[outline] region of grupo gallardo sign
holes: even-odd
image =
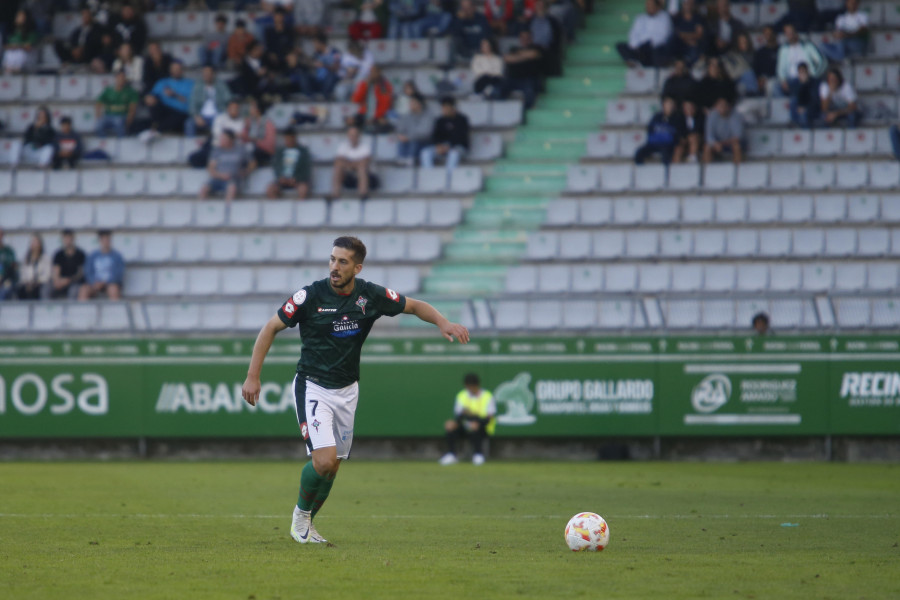
[[[580,336],[560,338],[475,338],[467,347],[426,338],[372,338],[363,353],[360,400],[355,432],[361,436],[440,436],[464,374],[476,371],[499,405],[497,436],[808,435],[900,435],[900,337],[673,337],[617,338]],[[254,408],[244,403],[240,393],[253,340],[149,340],[107,342],[94,340],[41,343],[0,342],[0,438],[137,436],[158,437],[291,437],[297,435],[292,382],[301,344],[295,337],[282,336],[274,343],[262,375],[261,402]]]

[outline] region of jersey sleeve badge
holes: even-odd
[[[307,296],[307,291],[304,289],[300,289],[293,295],[292,299],[295,306],[299,306],[303,304]]]
[[[296,311],[296,306],[293,301],[293,299],[288,299],[285,303],[282,308],[282,309],[286,316],[290,318],[293,317]]]
[[[395,302],[399,302],[400,296],[397,292],[391,289],[386,289],[386,296],[390,299]]]

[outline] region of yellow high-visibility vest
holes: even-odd
[[[478,397],[472,398],[466,389],[464,389],[458,393],[456,400],[462,406],[464,410],[481,418],[485,418],[489,417],[488,408],[493,397],[491,392],[486,390],[482,390]],[[492,415],[486,429],[487,435],[493,435],[496,425],[496,418]]]

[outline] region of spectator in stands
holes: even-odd
[[[58,170],[62,168],[71,169],[77,167],[83,152],[83,144],[80,135],[73,130],[71,117],[67,116],[63,116],[60,122],[60,129],[54,140],[54,145],[53,168]]]
[[[895,124],[890,126],[888,131],[889,135],[889,138],[891,142],[892,152],[896,160],[900,161],[900,126]]]
[[[716,103],[714,109],[709,113],[706,124],[705,145],[703,156],[704,163],[711,163],[716,156],[730,154],[735,164],[742,163],[745,143],[744,123],[740,114],[734,110],[732,104],[725,98],[719,98]]]
[[[434,166],[436,158],[442,158],[446,160],[446,166],[448,182],[456,167],[466,155],[469,149],[470,128],[468,118],[463,114],[457,111],[455,98],[446,97],[441,100],[441,115],[434,123],[431,139],[431,144],[422,149],[420,153],[420,163],[423,167],[430,168]]]
[[[660,67],[668,64],[670,57],[671,40],[673,32],[672,23],[668,13],[661,9],[658,0],[645,0],[645,13],[636,17],[629,32],[628,41],[617,43],[616,49],[624,61],[631,66],[638,64],[648,67]]]
[[[720,58],[716,57],[709,57],[707,61],[707,72],[697,85],[694,96],[696,103],[708,114],[719,99],[724,98],[732,105],[736,102],[737,94],[735,83],[730,79],[723,69]]]
[[[534,7],[534,16],[530,22],[529,29],[531,33],[531,37],[534,44],[540,47],[545,54],[551,51],[554,47],[557,40],[553,21],[552,17],[548,14],[545,0],[535,0]]]
[[[93,14],[86,8],[80,11],[80,24],[72,31],[67,39],[55,41],[54,46],[57,55],[64,68],[70,64],[88,64],[99,54],[100,41],[102,26],[94,22]]]
[[[515,13],[513,0],[484,0],[483,7],[484,14],[494,33],[499,36],[506,36],[509,28],[509,23],[514,19]]]
[[[24,5],[28,11],[30,16],[35,23],[35,27],[40,37],[51,36],[53,32],[52,29],[54,14],[57,8],[58,0],[25,0]]]
[[[310,69],[311,62],[305,55],[301,49],[296,48],[286,56],[286,67],[277,79],[277,88],[280,95],[285,96],[296,94],[312,95],[314,91]]]
[[[857,94],[849,82],[845,80],[839,68],[830,68],[826,74],[825,80],[820,83],[818,95],[821,101],[821,114],[826,126],[835,126],[845,122],[849,128],[854,128],[858,125],[861,115],[857,103]]]
[[[358,7],[357,12],[357,18],[348,26],[348,34],[352,40],[357,41],[375,39],[379,39],[383,37],[387,28],[386,26],[389,20],[388,13],[388,8],[383,0],[357,0]]]
[[[808,41],[801,40],[794,25],[787,23],[784,27],[784,33],[786,41],[779,49],[777,61],[777,75],[782,95],[790,95],[791,87],[797,85],[797,67],[802,63],[806,64],[812,77],[818,79],[823,75],[828,64],[815,45]]]
[[[534,105],[539,84],[539,78],[543,73],[544,58],[543,49],[532,41],[532,36],[530,30],[524,30],[519,33],[519,44],[511,49],[503,58],[506,70],[506,76],[503,81],[503,90],[502,94],[504,98],[514,91],[522,92],[524,99],[524,108],[529,109]]]
[[[390,126],[388,119],[388,114],[392,107],[393,95],[393,87],[377,65],[372,65],[367,80],[360,82],[356,88],[351,99],[357,106],[357,114],[365,130],[375,133],[383,133],[389,130]]]
[[[238,70],[238,75],[229,84],[232,92],[237,95],[244,96],[253,96],[258,98],[277,92],[277,84],[273,74],[265,64],[265,51],[263,45],[253,40],[249,45],[245,56]]]
[[[21,300],[36,300],[47,295],[46,290],[51,274],[51,268],[49,256],[45,254],[42,237],[36,233],[31,236],[29,248],[19,268],[20,276],[17,288],[17,297]]]
[[[423,17],[427,0],[388,0],[389,21],[388,36],[391,39],[398,39],[405,38],[409,39],[416,38],[415,23]]]
[[[312,59],[314,71],[314,80],[317,92],[327,97],[332,95],[335,87],[340,78],[339,74],[342,59],[341,52],[334,47],[330,47],[327,35],[320,32],[313,40],[314,52]]]
[[[157,81],[167,77],[170,71],[173,60],[170,54],[163,52],[159,42],[151,41],[148,45],[146,58],[143,67],[143,85],[139,91],[143,94],[150,93]]]
[[[361,83],[367,80],[374,63],[373,53],[357,40],[349,40],[347,50],[341,55],[341,64],[339,72],[340,80],[334,90],[335,99],[342,101],[347,101]]]
[[[146,45],[148,32],[146,23],[141,15],[137,13],[132,5],[125,3],[121,8],[120,13],[118,18],[114,19],[111,25],[117,39],[117,43],[130,43],[135,53],[138,54],[142,53]]]
[[[767,26],[763,28],[763,45],[755,50],[753,64],[753,70],[758,79],[758,88],[769,96],[773,95],[777,80],[777,65],[779,50],[780,48],[775,30],[772,26]]]
[[[715,10],[710,10],[708,17],[708,27],[710,38],[707,48],[708,52],[714,55],[722,55],[734,49],[737,36],[746,32],[746,27],[743,22],[732,16],[729,0],[716,0]]]
[[[684,121],[682,116],[677,113],[677,106],[675,100],[667,96],[663,101],[661,111],[654,115],[647,127],[647,138],[646,143],[637,149],[634,159],[637,165],[644,164],[647,158],[655,154],[660,154],[662,163],[668,166],[672,161],[675,149],[679,145],[684,134]]]
[[[755,333],[760,336],[771,335],[769,316],[764,312],[760,312],[752,317],[752,327]]]
[[[805,63],[801,63],[798,67],[797,83],[791,87],[790,96],[790,116],[793,123],[802,128],[812,128],[818,119],[820,102],[818,95],[818,82],[810,77],[809,70]]]
[[[264,33],[265,57],[265,63],[268,68],[277,71],[282,71],[286,66],[286,57],[294,48],[294,30],[286,25],[286,17],[284,11],[280,9],[276,9],[273,15],[273,25],[267,28]]]
[[[201,78],[195,81],[193,85],[189,102],[189,113],[190,117],[185,123],[185,135],[193,137],[199,132],[209,131],[216,116],[225,111],[232,95],[227,85],[216,78],[215,70],[212,65],[207,65],[202,68]]]
[[[52,125],[49,109],[45,106],[41,106],[36,110],[34,121],[26,130],[21,151],[21,161],[25,164],[36,165],[47,168],[52,164],[54,149],[54,141],[56,137],[56,132]]]
[[[792,25],[797,31],[804,33],[809,33],[817,19],[817,11],[816,0],[787,0],[787,13],[780,19],[778,23],[782,28],[788,24]]]
[[[237,67],[242,65],[245,56],[250,43],[255,41],[254,36],[248,31],[245,19],[236,19],[234,30],[228,38],[227,47],[227,57],[232,66]]]
[[[813,28],[817,31],[823,31],[828,27],[832,25],[836,25],[835,21],[838,16],[845,12],[845,0],[816,0],[816,9],[817,11],[816,20]]]
[[[24,72],[29,64],[35,57],[34,53],[40,40],[32,20],[23,8],[16,13],[13,30],[6,40],[2,60],[3,71],[7,74],[18,74]]]
[[[160,131],[181,133],[189,116],[189,101],[193,88],[193,81],[183,77],[183,68],[180,62],[173,62],[170,68],[170,77],[158,80],[150,92],[145,96],[144,101],[151,111],[151,119],[152,123],[149,136],[142,134],[144,140],[149,141]]]
[[[75,299],[84,280],[84,268],[86,260],[85,253],[75,245],[75,235],[71,229],[64,229],[62,233],[62,247],[55,253],[52,263],[50,293],[50,298],[64,298]]]
[[[220,144],[214,148],[210,156],[207,168],[211,179],[200,189],[199,198],[204,200],[214,193],[224,192],[226,201],[229,205],[236,195],[242,180],[250,174],[255,168],[255,162],[246,155],[243,145],[237,142],[236,132],[226,129],[220,139]]]
[[[110,72],[114,63],[117,59],[118,43],[114,33],[110,30],[104,30],[101,35],[101,40],[99,52],[90,65],[92,71],[97,74],[104,74]]]
[[[8,299],[15,293],[17,280],[17,264],[15,256],[15,252],[11,246],[4,244],[4,231],[0,228],[0,301]]]
[[[678,163],[685,161],[689,163],[698,163],[705,136],[705,116],[694,101],[687,99],[682,103],[682,111],[684,124],[683,135],[673,154],[673,162]]]
[[[128,43],[122,43],[117,50],[117,57],[112,66],[112,72],[116,73],[120,71],[124,72],[128,82],[134,90],[142,90],[144,61],[143,57],[134,55],[131,45]]]
[[[686,60],[678,58],[674,61],[671,73],[666,79],[662,89],[661,98],[670,97],[680,106],[685,100],[694,98],[695,90],[697,82],[693,77],[687,67]]]
[[[490,36],[491,30],[488,22],[484,15],[476,11],[473,0],[460,0],[459,7],[453,22],[452,28],[454,55],[467,61],[479,50],[482,39]]]
[[[822,51],[832,61],[839,62],[849,58],[857,58],[866,56],[869,39],[869,21],[867,13],[859,10],[859,0],[846,0],[846,11],[838,16],[835,21],[835,27],[833,35],[836,41],[822,44]]]
[[[743,32],[737,35],[733,50],[721,56],[722,62],[728,76],[735,82],[738,95],[742,97],[759,95],[760,91],[757,76],[753,70],[754,50],[749,33]]]
[[[276,149],[277,141],[277,131],[274,124],[265,114],[267,107],[260,101],[251,97],[248,101],[248,115],[245,119],[239,136],[240,142],[246,145],[247,151],[257,165],[268,165]]]
[[[228,17],[223,14],[218,14],[215,18],[214,30],[206,34],[199,49],[199,57],[201,66],[211,66],[215,68],[221,68],[226,59],[226,54],[229,37],[227,29]]]
[[[221,146],[223,133],[227,130],[235,132],[242,132],[244,128],[244,121],[241,115],[241,106],[240,101],[236,98],[231,98],[227,103],[224,111],[217,114],[213,120],[211,128],[212,144],[215,147]]]
[[[294,2],[293,11],[293,23],[299,35],[311,37],[317,33],[324,24],[326,12],[326,0],[303,0]]]
[[[100,230],[98,234],[99,248],[90,254],[85,263],[85,282],[80,288],[78,299],[84,301],[98,296],[105,293],[108,299],[113,301],[120,300],[124,278],[125,262],[120,253],[112,248],[111,242],[112,234],[110,230]]]
[[[674,40],[674,49],[675,55],[689,65],[697,61],[704,52],[706,40],[706,34],[703,19],[697,11],[694,0],[682,0],[680,10],[673,20]]]
[[[113,85],[106,87],[98,98],[95,105],[96,127],[96,136],[105,137],[108,131],[112,130],[118,138],[124,137],[133,125],[139,99],[137,92],[129,85],[124,71],[117,71]]]
[[[408,166],[413,166],[422,149],[429,143],[433,129],[434,118],[426,111],[425,99],[417,93],[411,98],[409,113],[400,117],[396,127],[396,132],[398,143],[398,157],[401,164]]]
[[[454,22],[454,17],[452,13],[446,9],[443,0],[428,0],[424,12],[424,16],[415,23],[416,38],[438,37],[446,35],[450,30]],[[533,0],[525,0],[526,5]]]
[[[372,146],[370,141],[362,137],[360,129],[352,124],[347,131],[347,138],[338,145],[332,176],[332,192],[329,199],[339,198],[344,187],[356,187],[359,197],[364,200],[368,198],[371,175],[369,171],[372,155]]]
[[[273,159],[273,167],[276,179],[267,187],[267,197],[273,199],[279,197],[282,191],[291,190],[295,192],[298,199],[305,199],[308,195],[311,178],[312,160],[310,151],[307,147],[299,143],[293,129],[289,129],[284,134],[284,145],[277,150]]]
[[[475,93],[481,95],[486,99],[498,99],[502,96],[504,89],[504,59],[497,54],[494,41],[488,37],[481,41],[480,51],[473,58],[471,64],[472,78],[474,82],[473,89]]]
[[[392,118],[398,119],[410,113],[410,107],[413,96],[421,94],[417,88],[415,82],[412,80],[408,80],[403,83],[402,92],[397,98],[394,103],[394,107],[392,113]]]

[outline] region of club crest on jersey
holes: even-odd
[[[307,291],[304,289],[299,289],[293,296],[293,301],[297,307],[303,304],[307,296]]]
[[[319,427],[321,424],[317,419],[313,419],[315,420],[311,423],[312,427],[314,427],[317,432],[319,431]]]
[[[364,315],[367,303],[367,299],[360,295],[358,299],[355,303],[361,310]]]
[[[386,296],[393,301],[398,302],[399,302],[399,294],[395,291],[391,289],[386,289]]]

